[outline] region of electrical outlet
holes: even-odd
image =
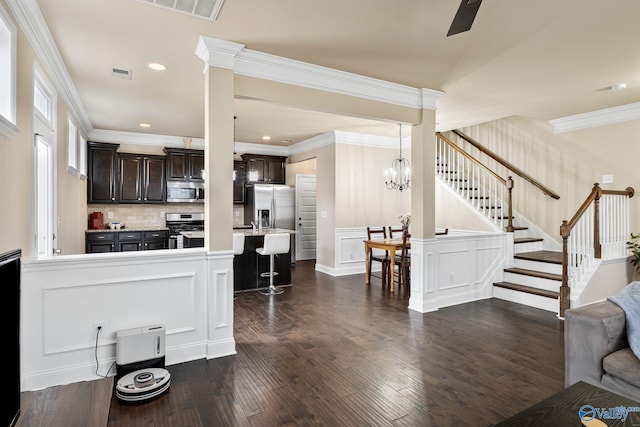
[[[109,211],[108,214],[108,219],[113,219],[114,215],[113,216],[113,212]]]
[[[100,321],[94,323],[94,330],[99,330],[102,332],[104,332],[105,331],[106,323],[102,321]]]
[[[160,212],[160,217],[163,218],[165,218],[165,212],[163,211]]]

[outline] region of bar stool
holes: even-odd
[[[233,249],[234,255],[239,255],[243,254],[244,250],[244,245],[245,237],[244,233],[233,233]]]
[[[243,254],[244,252],[244,245],[245,237],[244,233],[235,233],[234,231],[233,236],[233,250],[234,256]],[[234,291],[234,301],[237,297]]]
[[[274,284],[274,277],[278,274],[275,270],[275,261],[274,256],[278,254],[284,254],[289,252],[290,248],[290,237],[289,233],[273,233],[264,235],[264,240],[263,247],[256,248],[256,253],[264,256],[269,255],[270,259],[270,268],[269,272],[261,273],[259,277],[269,277],[270,284],[268,288],[262,289],[258,291],[264,295],[276,295],[284,292],[283,288],[275,287]]]

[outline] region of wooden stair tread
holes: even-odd
[[[562,252],[554,251],[543,250],[539,251],[526,252],[514,254],[514,258],[526,260],[543,262],[555,264],[562,264]]]
[[[556,292],[547,290],[524,285],[517,284],[509,282],[495,282],[493,285],[497,287],[518,291],[531,294],[549,298],[558,299],[559,297],[559,292]]]
[[[545,239],[542,238],[528,237],[524,238],[518,238],[514,239],[514,244],[523,243],[541,242]]]
[[[513,229],[518,231],[527,230],[528,230],[528,227],[520,226],[514,226]]]
[[[562,281],[562,275],[558,274],[543,272],[539,271],[520,268],[512,267],[514,268],[508,268],[504,269],[504,272],[519,274],[527,276],[541,278],[545,279],[558,281]]]

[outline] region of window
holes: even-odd
[[[86,138],[81,134],[79,137],[79,148],[78,152],[79,158],[78,163],[79,167],[80,179],[85,181],[87,177],[87,147]]]
[[[47,81],[38,66],[34,64],[34,101],[34,113],[42,122],[46,124],[49,129],[53,130],[55,121],[54,118],[54,108],[56,97],[56,92]]]
[[[15,86],[16,54],[16,28],[5,9],[0,5],[0,134],[10,138],[17,132],[15,113],[16,107],[16,102],[15,98],[16,90]]]
[[[68,117],[68,133],[67,168],[68,172],[74,175],[78,175],[78,166],[77,133],[77,128],[75,123],[72,117]]]

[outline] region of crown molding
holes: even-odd
[[[93,129],[91,121],[85,109],[75,86],[69,74],[42,14],[35,0],[6,0],[6,3],[36,54],[42,65],[72,112],[79,119],[79,124],[88,135]]]
[[[417,109],[430,109],[435,110],[437,101],[445,92],[429,89],[420,89],[400,84],[316,65],[283,57],[247,49],[243,45],[209,37],[201,36],[196,47],[196,54],[209,66],[221,66],[225,68],[232,68],[236,74],[345,95]],[[215,58],[221,56],[225,58],[221,65],[216,65]]]
[[[328,145],[334,144],[336,140],[336,131],[332,131],[319,135],[315,136],[306,140],[299,142],[288,147],[289,151],[289,155],[301,154],[309,151],[316,150]]]
[[[331,144],[337,144],[356,145],[375,148],[397,149],[399,140],[395,138],[341,131],[330,131],[289,146],[281,146],[239,142],[235,142],[235,151],[241,153],[247,153],[267,155],[288,156],[318,149]],[[183,137],[99,129],[95,129],[87,135],[89,141],[131,145],[180,148],[185,148]],[[192,138],[190,148],[195,149],[204,149],[204,138]],[[410,148],[411,144],[411,137],[402,137],[403,146]]]
[[[200,37],[197,44],[195,52],[198,57],[204,61],[207,66],[212,66],[234,70],[234,60],[238,53],[244,49],[244,45],[224,40],[207,37]],[[205,72],[207,67],[205,65]]]
[[[88,135],[88,141],[147,146],[164,147],[181,148],[185,148],[183,137],[121,131],[98,129],[94,129]],[[204,149],[204,139],[200,138],[192,138],[190,148],[197,149]]]
[[[388,137],[341,131],[335,131],[336,144],[356,145],[370,147],[374,148],[395,149],[399,148],[399,138],[393,137]],[[405,148],[411,148],[411,137],[406,136],[402,138],[402,143]]]
[[[246,153],[266,155],[283,156],[287,157],[290,153],[289,147],[283,146],[278,146],[265,144],[245,143],[240,142],[236,142],[235,147],[236,151],[240,153]]]
[[[554,133],[562,133],[582,129],[629,121],[640,119],[640,102],[584,113],[548,121],[553,127]]]

